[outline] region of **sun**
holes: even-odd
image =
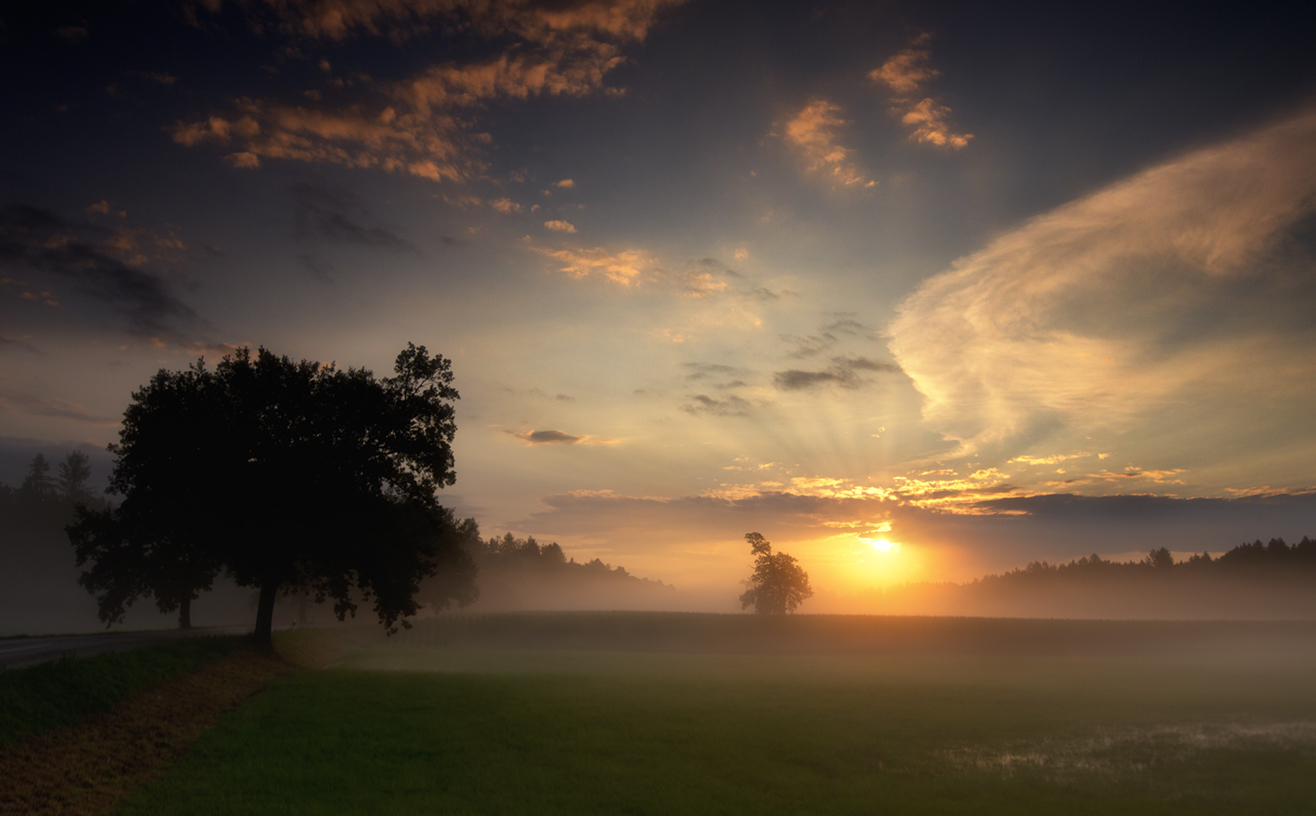
[[[860,539],[869,543],[875,551],[886,553],[895,553],[900,551],[901,547],[899,543],[888,541],[890,540],[878,538],[880,539]]]

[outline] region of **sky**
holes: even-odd
[[[1193,6],[824,2],[432,0],[144,0],[137,2],[11,4],[0,15],[0,479],[14,485],[34,452],[91,451],[103,476],[124,408],[153,373],[248,346],[385,374],[408,341],[452,359],[458,391],[457,481],[440,499],[491,534],[529,535],[687,589],[734,598],[751,558],[742,536],[755,530],[802,561],[818,591],[836,602],[903,581],[961,581],[1042,559],[1226,550],[1244,540],[1316,535],[1316,59],[1310,47],[1311,16],[1290,5]]]

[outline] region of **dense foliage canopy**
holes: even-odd
[[[125,415],[110,490],[124,497],[117,509],[87,513],[69,530],[81,561],[94,561],[83,583],[101,599],[103,619],[114,619],[133,598],[150,593],[180,604],[207,586],[220,569],[226,569],[240,585],[260,588],[256,635],[268,639],[275,599],[280,591],[309,591],[320,601],[332,598],[339,618],[355,613],[358,600],[367,599],[389,631],[419,610],[415,594],[421,580],[441,569],[456,576],[439,605],[473,599],[474,566],[455,540],[452,514],[437,502],[436,490],[455,481],[452,441],[456,430],[452,401],[458,398],[448,360],[410,344],[397,356],[394,377],[377,380],[369,370],[348,369],[241,348],[209,372],[201,360],[185,372],[160,371],[134,398]]]

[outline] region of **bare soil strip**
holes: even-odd
[[[220,717],[278,677],[297,671],[297,667],[275,656],[241,650],[183,676],[174,678],[122,701],[112,712],[74,727],[54,730],[0,750],[0,814],[110,814],[123,796],[141,786],[187,750],[194,740],[218,722]]]

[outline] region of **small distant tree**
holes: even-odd
[[[88,455],[80,451],[71,451],[58,467],[57,490],[63,500],[70,504],[85,504],[94,497],[89,486],[91,472]]]
[[[1161,548],[1150,550],[1143,563],[1155,569],[1165,570],[1173,568],[1175,564],[1173,556],[1167,548],[1161,546]]]
[[[807,573],[798,564],[796,559],[785,553],[772,553],[771,545],[759,532],[746,533],[745,538],[755,556],[754,571],[750,579],[751,587],[739,597],[744,609],[753,606],[756,614],[786,614],[795,611],[799,605],[813,595]]]
[[[25,497],[32,498],[44,498],[53,496],[55,489],[54,481],[50,476],[50,464],[42,453],[37,453],[29,465],[29,471],[22,484],[20,490]]]

